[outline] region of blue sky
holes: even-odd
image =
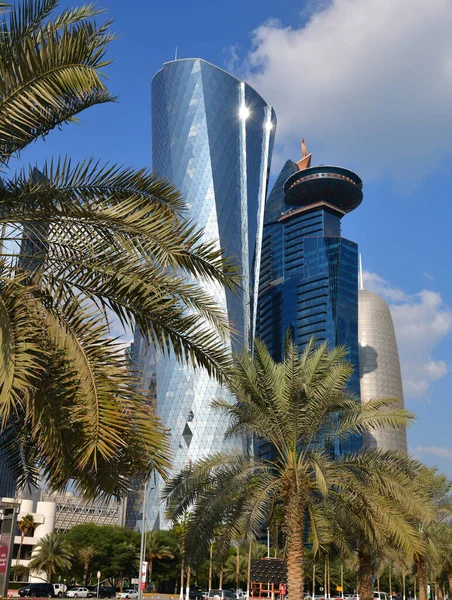
[[[448,0],[324,0],[283,2],[267,0],[231,0],[224,2],[201,0],[163,2],[104,0],[101,4],[115,21],[113,28],[119,36],[108,52],[114,63],[106,70],[111,91],[119,96],[118,104],[100,106],[83,113],[80,123],[53,133],[24,153],[21,160],[41,163],[46,158],[66,153],[76,159],[91,156],[138,167],[151,166],[150,121],[150,79],[165,61],[173,59],[177,47],[179,57],[201,57],[249,81],[275,108],[278,117],[277,140],[273,164],[274,173],[286,158],[299,159],[299,141],[304,136],[313,155],[313,164],[330,163],[348,166],[364,178],[364,200],[361,207],[343,220],[343,235],[357,242],[363,255],[367,287],[381,293],[391,305],[400,347],[407,406],[418,414],[418,421],[409,433],[409,447],[428,464],[436,464],[452,478],[451,399],[451,374],[452,284],[450,272],[452,206],[451,201],[452,176],[449,168],[452,152],[451,98],[452,94],[452,6]],[[62,6],[75,4],[64,0]]]

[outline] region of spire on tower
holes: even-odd
[[[311,163],[311,154],[308,154],[307,149],[306,143],[304,138],[302,138],[301,148],[302,158],[297,163],[298,166],[300,171],[304,170],[310,167]]]

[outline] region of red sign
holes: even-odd
[[[287,592],[287,588],[286,584],[280,584],[280,588],[279,592],[281,596],[285,596]]]
[[[0,574],[6,574],[8,563],[8,552],[9,548],[8,545],[4,544],[5,543],[0,543]]]
[[[141,590],[145,592],[146,586],[146,580],[147,576],[148,562],[144,560],[141,564]]]

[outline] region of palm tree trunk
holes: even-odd
[[[403,591],[402,600],[406,600],[406,575],[405,570],[402,575],[402,583]]]
[[[251,572],[251,566],[252,546],[252,541],[249,542],[248,559],[247,580],[247,600],[250,600],[250,596]]]
[[[443,600],[443,594],[442,589],[440,584],[435,583],[435,584],[437,595],[438,600]]]
[[[316,567],[315,556],[313,556],[313,563],[312,582],[312,597],[314,600],[315,596],[315,589],[316,571]]]
[[[358,555],[359,565],[358,569],[359,589],[358,591],[360,600],[373,600],[372,570],[372,564],[370,550],[366,548],[358,550]]]
[[[189,599],[190,583],[191,569],[189,566],[187,570],[186,587],[186,600],[190,600]]]
[[[452,598],[452,571],[448,571],[447,574],[448,585],[449,591],[448,596],[449,594],[449,598]]]
[[[152,580],[153,562],[153,558],[148,558],[148,573],[149,583],[151,587],[150,589],[154,589],[152,587]]]
[[[416,562],[416,566],[418,581],[418,585],[419,591],[418,596],[419,600],[428,600],[427,587],[427,567],[426,560],[424,556],[419,556]]]
[[[16,566],[19,566],[20,562],[21,549],[23,544],[24,537],[24,533],[22,533],[17,555],[16,562]]]
[[[388,568],[389,588],[389,597],[392,598],[392,581],[391,566],[389,563]]]
[[[342,563],[341,564],[340,568],[341,574],[341,598],[344,598],[344,567]]]
[[[239,543],[237,544],[236,555],[236,579],[235,584],[236,582],[236,589],[235,587],[236,594],[239,587],[240,567],[240,560],[239,547]]]
[[[221,567],[219,577],[219,589],[222,590],[223,588],[223,567]]]
[[[287,585],[291,599],[300,600],[304,598],[304,575],[303,528],[304,510],[300,510],[299,503],[294,503],[296,506],[291,506],[292,502],[288,502],[286,515],[287,531]]]
[[[329,555],[327,555],[327,594],[328,600],[331,596],[330,583],[330,566]]]
[[[212,588],[212,582],[213,562],[213,543],[211,543],[210,546],[209,566],[209,573],[208,590],[210,591]]]
[[[183,593],[184,585],[184,557],[182,557],[181,567],[180,578],[180,600],[184,599],[183,598],[184,592]]]
[[[85,561],[84,566],[84,573],[83,580],[85,588],[87,586],[88,576],[89,562]]]

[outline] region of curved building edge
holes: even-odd
[[[363,404],[371,400],[383,398],[399,398],[397,405],[404,407],[403,387],[397,343],[392,317],[387,302],[376,293],[361,289],[358,293],[358,331],[361,399]],[[364,446],[407,453],[407,443],[406,428],[382,428],[365,435],[363,440]]]
[[[238,83],[243,83],[257,95],[264,103],[268,105],[268,104],[257,90],[252,86],[245,81],[240,79],[233,75],[229,72],[222,68],[202,58],[198,57],[189,57],[185,58],[179,58],[164,62],[162,68],[157,71],[152,77],[151,81],[160,73],[164,70],[165,65],[170,65],[168,64],[186,61],[199,61],[215,69],[224,73],[233,79]],[[274,112],[273,116],[275,117],[275,124],[276,122],[276,115]]]

